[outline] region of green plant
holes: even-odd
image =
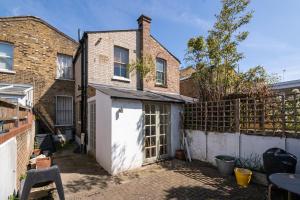
[[[263,172],[264,172],[262,163],[260,155],[255,153],[251,153],[249,157],[245,158],[241,158],[237,159],[237,164],[236,162],[237,167],[249,169],[254,171]]]
[[[19,179],[21,181],[25,179],[26,179],[27,174],[26,176],[26,174],[22,174]]]
[[[201,101],[215,101],[223,99],[233,94],[241,94],[241,96],[250,96],[267,95],[269,91],[269,77],[262,66],[255,67],[244,73],[238,71],[239,63],[244,57],[243,53],[238,51],[240,43],[247,39],[249,32],[241,28],[248,23],[249,23],[252,17],[253,11],[248,11],[248,6],[251,0],[222,0],[222,8],[220,12],[216,17],[216,21],[212,29],[208,31],[208,37],[200,36],[192,38],[188,41],[187,46],[188,46],[185,60],[195,68],[196,72],[193,76],[194,82],[198,89],[199,97]]]
[[[39,147],[37,141],[35,139],[34,144],[34,149],[38,149]]]
[[[136,60],[131,62],[127,67],[128,67],[128,71],[131,72],[134,70],[136,70],[139,74],[142,79],[147,78],[145,77],[149,74],[152,74],[155,68],[155,64],[153,59],[151,55],[146,55],[141,58],[137,58]]]
[[[15,193],[11,195],[8,197],[8,200],[19,200],[19,199]]]

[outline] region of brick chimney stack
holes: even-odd
[[[149,40],[150,38],[150,34],[151,18],[142,14],[138,19],[137,19],[140,32],[141,33],[140,38],[141,43],[140,44],[141,51],[141,55],[142,57],[145,53],[146,55],[146,51],[149,46],[150,42]]]

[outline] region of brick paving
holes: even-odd
[[[79,154],[74,154],[71,150],[67,150],[54,155],[54,162],[58,164],[60,168],[66,197],[66,199],[95,199],[124,200],[139,199],[143,200],[158,199],[187,200],[200,199],[206,199],[210,200],[217,199],[243,199],[256,200],[265,199],[266,188],[258,185],[252,184],[246,189],[237,187],[233,176],[224,178],[220,176],[216,169],[209,164],[198,161],[194,161],[191,163],[187,163],[177,160],[167,161],[157,164],[148,165],[139,169],[120,174],[116,176],[111,176],[96,163],[94,159],[88,156]],[[54,197],[57,200],[56,191]]]

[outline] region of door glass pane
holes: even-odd
[[[150,137],[146,137],[145,142],[145,146],[148,147],[150,146]]]
[[[155,126],[151,126],[151,135],[156,135],[156,126],[154,125]]]
[[[151,156],[154,157],[156,156],[156,147],[152,147],[154,148],[151,148]]]
[[[145,136],[150,136],[150,126],[146,126],[145,129]]]
[[[156,123],[156,115],[151,115],[151,125],[155,125]]]
[[[145,106],[145,112],[147,115],[150,111],[150,107],[147,103]]]
[[[150,125],[150,115],[145,115],[145,125]]]
[[[155,114],[155,105],[151,105],[151,114]]]
[[[150,158],[150,149],[148,148],[145,149],[145,155],[146,153],[145,157],[147,158]]]
[[[152,137],[151,138],[151,146],[155,146],[156,144],[156,136]]]

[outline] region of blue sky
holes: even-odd
[[[137,28],[136,20],[142,12],[152,18],[151,31],[154,36],[182,61],[182,67],[187,66],[183,59],[186,49],[186,44],[189,38],[200,35],[206,35],[208,30],[211,28],[215,20],[214,15],[218,13],[221,7],[220,0],[127,0],[44,0],[1,0],[0,5],[0,16],[33,15],[40,17],[77,40],[77,31],[79,27],[82,31],[89,30],[103,30]],[[282,77],[285,68],[284,80],[300,79],[300,28],[299,24],[300,14],[300,0],[252,0],[249,8],[255,10],[254,16],[250,24],[246,25],[245,29],[250,31],[249,38],[238,48],[245,54],[245,58],[240,64],[240,69],[244,71],[251,67],[258,65],[263,65],[269,73],[276,73]]]

